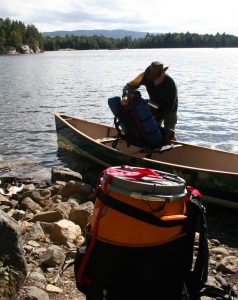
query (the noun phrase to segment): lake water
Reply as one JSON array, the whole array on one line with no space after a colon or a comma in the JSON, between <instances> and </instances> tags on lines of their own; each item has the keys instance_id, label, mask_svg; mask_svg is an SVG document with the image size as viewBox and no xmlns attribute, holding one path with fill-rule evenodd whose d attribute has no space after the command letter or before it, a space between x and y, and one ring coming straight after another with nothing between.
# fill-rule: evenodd
<instances>
[{"instance_id":1,"label":"lake water","mask_svg":"<svg viewBox=\"0 0 238 300\"><path fill-rule=\"evenodd\" d=\"M179 103L177 134L179 140L195 144L234 152L238 152L238 49L149 49L131 50L68 51L49 52L35 55L0 56L0 167L5 161L13 164L9 170L0 169L0 175L24 172L29 175L33 173L42 175L54 165L67 165L68 161L58 150L53 112L58 112L112 125L113 117L107 103L107 99L112 96L121 95L123 86L141 72L154 60L162 60L169 68L168 72L174 79L178 87ZM141 89L143 97L148 98L145 89Z\"/></svg>"}]
</instances>

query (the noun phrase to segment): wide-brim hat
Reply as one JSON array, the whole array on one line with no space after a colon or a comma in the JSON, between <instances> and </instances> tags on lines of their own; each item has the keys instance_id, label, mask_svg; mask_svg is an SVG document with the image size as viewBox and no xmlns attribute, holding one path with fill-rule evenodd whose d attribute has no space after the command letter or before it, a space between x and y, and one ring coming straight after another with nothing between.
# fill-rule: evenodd
<instances>
[{"instance_id":1,"label":"wide-brim hat","mask_svg":"<svg viewBox=\"0 0 238 300\"><path fill-rule=\"evenodd\" d=\"M158 61L155 61L151 63L149 67L147 67L144 73L144 77L147 79L152 81L158 79L168 68L168 66L164 67L163 63L162 63Z\"/></svg>"}]
</instances>

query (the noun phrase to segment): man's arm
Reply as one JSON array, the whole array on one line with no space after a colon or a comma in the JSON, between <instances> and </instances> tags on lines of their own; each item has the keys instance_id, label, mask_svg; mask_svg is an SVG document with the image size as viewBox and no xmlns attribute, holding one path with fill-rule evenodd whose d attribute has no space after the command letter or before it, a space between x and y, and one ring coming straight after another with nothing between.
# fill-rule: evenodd
<instances>
[{"instance_id":1,"label":"man's arm","mask_svg":"<svg viewBox=\"0 0 238 300\"><path fill-rule=\"evenodd\" d=\"M124 97L131 93L132 93L138 89L140 87L142 79L143 79L143 74L145 73L142 73L140 74L135 78L124 86L123 91L122 97Z\"/></svg>"}]
</instances>

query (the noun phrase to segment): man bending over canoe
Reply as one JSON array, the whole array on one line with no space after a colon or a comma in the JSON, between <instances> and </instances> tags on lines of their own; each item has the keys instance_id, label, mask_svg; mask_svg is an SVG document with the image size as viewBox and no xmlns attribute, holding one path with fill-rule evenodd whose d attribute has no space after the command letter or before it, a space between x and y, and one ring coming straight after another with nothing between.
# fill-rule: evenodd
<instances>
[{"instance_id":1,"label":"man bending over canoe","mask_svg":"<svg viewBox=\"0 0 238 300\"><path fill-rule=\"evenodd\" d=\"M149 97L149 103L151 107L153 113L157 121L159 126L164 125L165 137L165 142L168 144L175 139L175 128L177 121L178 98L177 93L177 89L176 85L174 81L166 72L168 68L164 66L161 62L155 61L146 68L144 72L140 73L137 77L125 85L123 89L123 93L121 103L123 105L128 105L128 100L127 95L134 92L142 85L146 87Z\"/></svg>"}]
</instances>

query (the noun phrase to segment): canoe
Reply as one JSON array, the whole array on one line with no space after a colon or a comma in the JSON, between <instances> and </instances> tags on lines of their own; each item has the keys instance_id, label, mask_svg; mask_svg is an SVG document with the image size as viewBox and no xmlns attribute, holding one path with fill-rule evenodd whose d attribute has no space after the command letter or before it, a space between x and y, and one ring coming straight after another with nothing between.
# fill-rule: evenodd
<instances>
[{"instance_id":1,"label":"canoe","mask_svg":"<svg viewBox=\"0 0 238 300\"><path fill-rule=\"evenodd\" d=\"M177 141L173 143L173 147L166 148L161 151L155 151L148 158L148 154L140 148L135 146L128 146L124 140L120 141L115 150L112 146L113 142L117 133L116 128L70 116L55 113L55 120L58 139L58 146L78 153L82 156L86 157L105 167L113 166L128 165L151 168L175 174L185 179L188 184L200 190L204 197L205 202L212 203L238 209L238 154L220 150L211 149Z\"/></svg>"}]
</instances>

